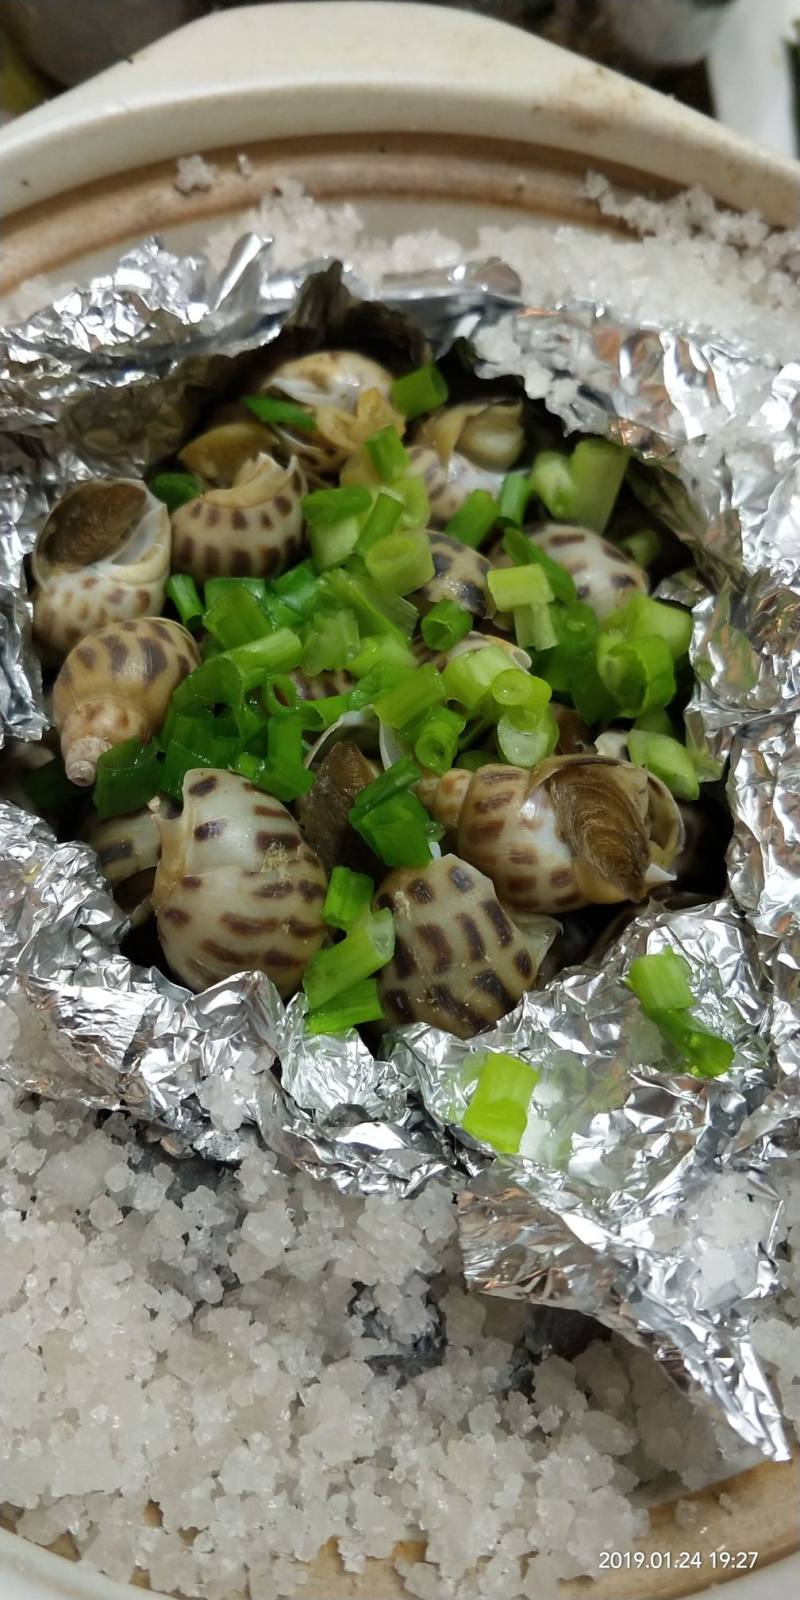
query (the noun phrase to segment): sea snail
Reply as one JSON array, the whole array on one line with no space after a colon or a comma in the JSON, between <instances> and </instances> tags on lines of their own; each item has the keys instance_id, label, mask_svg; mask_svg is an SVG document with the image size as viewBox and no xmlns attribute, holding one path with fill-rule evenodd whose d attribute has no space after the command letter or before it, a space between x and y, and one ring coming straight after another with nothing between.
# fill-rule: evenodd
<instances>
[{"instance_id":1,"label":"sea snail","mask_svg":"<svg viewBox=\"0 0 800 1600\"><path fill-rule=\"evenodd\" d=\"M96 851L100 867L120 908L128 915L132 927L138 926L146 920L152 910L150 899L156 866L160 853L160 840L155 821L149 809L145 807L133 812L103 819L94 814L85 826L82 837Z\"/></svg>"},{"instance_id":2,"label":"sea snail","mask_svg":"<svg viewBox=\"0 0 800 1600\"><path fill-rule=\"evenodd\" d=\"M125 479L83 481L68 491L55 506L41 530L32 559L34 632L42 649L51 657L62 658L82 637L109 622L159 613L164 603L166 581L169 575L171 536L167 509L140 481Z\"/></svg>"},{"instance_id":3,"label":"sea snail","mask_svg":"<svg viewBox=\"0 0 800 1600\"><path fill-rule=\"evenodd\" d=\"M279 576L300 554L303 535L302 501L308 485L299 463L293 459L284 467L267 454L245 462L230 488L213 488L179 507L172 515L173 565L201 582L213 576Z\"/></svg>"},{"instance_id":4,"label":"sea snail","mask_svg":"<svg viewBox=\"0 0 800 1600\"><path fill-rule=\"evenodd\" d=\"M221 770L198 769L187 772L183 786L183 809L179 817L166 816L160 802L154 813L161 840L161 854L151 895L161 944L172 971L196 991L235 972L255 969L267 974L285 999L297 990L308 962L326 937L321 913L327 885L326 875L315 852L305 843L297 823L282 804L237 775Z\"/></svg>"},{"instance_id":5,"label":"sea snail","mask_svg":"<svg viewBox=\"0 0 800 1600\"><path fill-rule=\"evenodd\" d=\"M394 914L396 935L393 959L379 974L379 992L388 1024L401 1024L422 1021L467 1038L489 1026L511 1010L534 981L542 951L514 923L499 902L490 878L450 853L419 869L394 869L380 884L374 903L376 908L388 907Z\"/></svg>"},{"instance_id":6,"label":"sea snail","mask_svg":"<svg viewBox=\"0 0 800 1600\"><path fill-rule=\"evenodd\" d=\"M561 524L548 524L538 529L526 531L531 542L569 572L574 579L578 600L589 605L597 617L602 620L625 604L634 594L648 592L648 581L646 572L618 548L597 533L577 526ZM506 566L512 563L501 547L491 559L494 566Z\"/></svg>"},{"instance_id":7,"label":"sea snail","mask_svg":"<svg viewBox=\"0 0 800 1600\"><path fill-rule=\"evenodd\" d=\"M432 662L438 671L443 671L449 662L461 655L473 653L490 646L502 648L510 658L509 663L527 672L531 671L532 661L530 655L513 641L501 635L490 634L472 630L448 650L440 651L431 650L421 638L414 640L411 646L412 651L419 663Z\"/></svg>"},{"instance_id":8,"label":"sea snail","mask_svg":"<svg viewBox=\"0 0 800 1600\"><path fill-rule=\"evenodd\" d=\"M492 493L497 491L504 475L518 459L524 444L521 401L492 400L447 407L427 418L417 429L409 451L412 471L422 476L427 489L432 523L445 524L474 489L485 489Z\"/></svg>"},{"instance_id":9,"label":"sea snail","mask_svg":"<svg viewBox=\"0 0 800 1600\"><path fill-rule=\"evenodd\" d=\"M513 910L558 914L588 905L642 900L652 886L666 881L681 845L683 832L678 806L661 781L632 764L592 755L550 757L531 771L505 765L487 765L472 773L455 768L441 778L426 775L417 787L420 799L449 832L460 855L491 877L502 903Z\"/></svg>"},{"instance_id":10,"label":"sea snail","mask_svg":"<svg viewBox=\"0 0 800 1600\"><path fill-rule=\"evenodd\" d=\"M494 614L495 608L488 586L488 575L491 570L490 562L476 550L458 540L434 531L429 536L435 575L422 587L409 597L423 615L440 600L451 600L477 617L488 618Z\"/></svg>"},{"instance_id":11,"label":"sea snail","mask_svg":"<svg viewBox=\"0 0 800 1600\"><path fill-rule=\"evenodd\" d=\"M271 372L261 391L287 399L312 411L316 425L314 432L281 424L270 425L278 455L297 454L310 475L329 478L373 434L384 426L393 425L403 432L404 420L391 405L388 395L394 378L386 368L359 352L344 350L321 350L283 363Z\"/></svg>"},{"instance_id":12,"label":"sea snail","mask_svg":"<svg viewBox=\"0 0 800 1600\"><path fill-rule=\"evenodd\" d=\"M179 453L179 460L188 472L195 474L213 486L228 487L232 485L246 463L253 461L257 456L270 454L272 441L269 429L253 417L248 419L223 422L190 441Z\"/></svg>"},{"instance_id":13,"label":"sea snail","mask_svg":"<svg viewBox=\"0 0 800 1600\"><path fill-rule=\"evenodd\" d=\"M60 670L53 689L53 721L60 735L61 749L68 778L77 785L88 786L94 782L98 758L108 749L134 737L145 744L161 726L175 687L201 663L198 649L190 634L180 624L159 617L114 623L89 635L71 650Z\"/></svg>"}]
</instances>

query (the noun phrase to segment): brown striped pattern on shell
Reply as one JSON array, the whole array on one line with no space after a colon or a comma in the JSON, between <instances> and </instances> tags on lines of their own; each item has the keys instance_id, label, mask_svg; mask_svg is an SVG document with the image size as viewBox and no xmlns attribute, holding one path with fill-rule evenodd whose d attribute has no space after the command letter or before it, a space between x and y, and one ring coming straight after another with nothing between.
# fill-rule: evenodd
<instances>
[{"instance_id":1,"label":"brown striped pattern on shell","mask_svg":"<svg viewBox=\"0 0 800 1600\"><path fill-rule=\"evenodd\" d=\"M601 621L625 604L634 594L648 592L648 579L645 571L608 540L593 531L578 526L552 523L537 529L526 529L526 536L538 547L567 570L575 582L578 600L589 605ZM499 543L492 552L492 564L499 567L513 565Z\"/></svg>"},{"instance_id":2,"label":"brown striped pattern on shell","mask_svg":"<svg viewBox=\"0 0 800 1600\"><path fill-rule=\"evenodd\" d=\"M536 979L536 961L527 940L501 905L490 879L455 855L445 855L421 869L395 869L379 886L374 902L376 908L389 907L395 916L395 955L378 975L380 995L388 1024L422 1021L448 1030L465 1039L491 1025L513 1008Z\"/></svg>"},{"instance_id":3,"label":"brown striped pattern on shell","mask_svg":"<svg viewBox=\"0 0 800 1600\"><path fill-rule=\"evenodd\" d=\"M187 773L183 787L183 811L179 817L156 816L163 846L152 895L162 949L173 971L195 991L237 971L258 970L267 974L285 999L297 990L309 960L322 943L326 933L321 914L328 880L317 856L304 841L296 821L282 804L239 776L225 771L197 769Z\"/></svg>"},{"instance_id":4,"label":"brown striped pattern on shell","mask_svg":"<svg viewBox=\"0 0 800 1600\"><path fill-rule=\"evenodd\" d=\"M648 825L648 787L646 774L628 764L594 756L553 758L531 772L503 764L488 765L471 774L455 768L438 780L430 775L418 785L419 798L452 835L458 854L491 877L501 901L513 909L557 915L590 904L614 903L644 897L647 871L656 854Z\"/></svg>"},{"instance_id":5,"label":"brown striped pattern on shell","mask_svg":"<svg viewBox=\"0 0 800 1600\"><path fill-rule=\"evenodd\" d=\"M172 514L173 566L192 575L199 583L216 576L243 576L276 577L299 559L303 544L303 521L301 502L308 488L304 474L296 459L283 468L269 456L247 464L231 488L212 489L181 506Z\"/></svg>"},{"instance_id":6,"label":"brown striped pattern on shell","mask_svg":"<svg viewBox=\"0 0 800 1600\"><path fill-rule=\"evenodd\" d=\"M163 606L170 565L171 537L168 510L138 480L89 480L72 488L58 503L42 529L32 560L33 586L32 594L34 631L42 656L50 661L63 658L80 639L111 622L158 614Z\"/></svg>"},{"instance_id":7,"label":"brown striped pattern on shell","mask_svg":"<svg viewBox=\"0 0 800 1600\"><path fill-rule=\"evenodd\" d=\"M84 840L97 852L99 865L121 909L128 915L134 927L145 921L151 910L150 898L156 867L160 853L160 839L153 814L145 807L133 812L105 819L93 814L83 831Z\"/></svg>"},{"instance_id":8,"label":"brown striped pattern on shell","mask_svg":"<svg viewBox=\"0 0 800 1600\"><path fill-rule=\"evenodd\" d=\"M429 535L435 575L409 598L423 614L441 600L451 600L477 617L488 618L494 614L495 607L488 588L487 577L491 569L489 561L477 551L457 540L442 533L433 532Z\"/></svg>"},{"instance_id":9,"label":"brown striped pattern on shell","mask_svg":"<svg viewBox=\"0 0 800 1600\"><path fill-rule=\"evenodd\" d=\"M69 653L55 681L53 693L53 721L59 733L65 765L73 781L87 785L94 781L97 758L103 751L134 737L146 743L161 726L174 688L201 663L198 648L188 631L176 622L158 617L118 622L90 634Z\"/></svg>"}]
</instances>

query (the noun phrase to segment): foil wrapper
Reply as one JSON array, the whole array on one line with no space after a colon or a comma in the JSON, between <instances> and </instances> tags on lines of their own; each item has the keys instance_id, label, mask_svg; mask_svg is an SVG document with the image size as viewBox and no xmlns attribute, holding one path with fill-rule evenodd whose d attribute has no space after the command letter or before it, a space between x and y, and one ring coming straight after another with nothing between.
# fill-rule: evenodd
<instances>
[{"instance_id":1,"label":"foil wrapper","mask_svg":"<svg viewBox=\"0 0 800 1600\"><path fill-rule=\"evenodd\" d=\"M464 1270L473 1288L588 1313L654 1351L678 1383L715 1405L746 1440L776 1458L788 1454L777 1408L748 1336L751 1307L774 1288L779 1166L797 1143L800 1058L800 754L800 583L796 531L800 493L800 370L683 330L629 326L603 305L525 306L516 274L498 260L384 279L378 301L348 268L307 262L291 273L271 271L269 244L247 235L218 276L202 257L177 257L151 239L126 255L114 270L0 336L0 719L11 738L36 741L47 727L22 569L46 512L67 484L93 473L138 473L172 453L204 407L240 385L262 348L280 338L291 352L338 340L402 353L406 363L472 340L483 377L520 382L571 430L603 433L631 447L645 465L631 476L637 494L685 541L691 569L668 581L667 595L693 607L695 688L686 714L687 734L712 774L730 757L727 795L733 826L728 893L710 906L644 908L596 963L564 972L476 1042L421 1027L397 1031L376 1058L355 1032L343 1039L304 1036L302 998L285 1008L266 977L245 973L196 996L119 954L125 925L86 846L57 842L46 824L11 804L0 804L0 988L11 1051L3 1069L21 1089L130 1113L172 1153L229 1163L260 1143L346 1191L411 1193L437 1174L457 1178ZM702 1019L735 1043L735 1066L719 1081L680 1075L622 981L631 957L669 942L686 951L699 978ZM498 1159L458 1129L485 1048L507 1048L534 1062L541 1076L522 1157Z\"/></svg>"}]
</instances>

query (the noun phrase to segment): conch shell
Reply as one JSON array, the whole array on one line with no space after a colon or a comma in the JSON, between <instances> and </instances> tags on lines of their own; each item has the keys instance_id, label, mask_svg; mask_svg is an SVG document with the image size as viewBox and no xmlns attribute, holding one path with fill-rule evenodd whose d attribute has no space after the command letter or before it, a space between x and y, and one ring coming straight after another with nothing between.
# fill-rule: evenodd
<instances>
[{"instance_id":1,"label":"conch shell","mask_svg":"<svg viewBox=\"0 0 800 1600\"><path fill-rule=\"evenodd\" d=\"M491 1025L515 1006L525 991L532 987L550 936L523 935L501 904L488 877L456 856L448 853L421 869L395 869L380 884L373 904L377 908L389 908L395 917L395 946L393 958L378 974L379 991L387 1022L395 1025L422 1021L467 1038Z\"/></svg>"},{"instance_id":2,"label":"conch shell","mask_svg":"<svg viewBox=\"0 0 800 1600\"><path fill-rule=\"evenodd\" d=\"M201 663L197 646L188 631L176 622L158 618L148 618L117 623L92 633L73 648L60 669L53 689L53 720L59 735L67 777L76 785L89 786L94 782L98 758L107 750L134 737L145 744L162 725L174 688Z\"/></svg>"},{"instance_id":3,"label":"conch shell","mask_svg":"<svg viewBox=\"0 0 800 1600\"><path fill-rule=\"evenodd\" d=\"M652 886L666 881L682 844L683 826L676 802L661 781L632 764L591 755L551 757L531 771L507 765L485 765L472 774L456 767L442 777L426 776L417 787L419 798L452 835L459 854L490 877L503 904L520 911L559 914L588 905L642 900Z\"/></svg>"},{"instance_id":4,"label":"conch shell","mask_svg":"<svg viewBox=\"0 0 800 1600\"><path fill-rule=\"evenodd\" d=\"M160 839L153 815L146 806L139 810L105 819L93 814L83 831L84 840L97 852L99 864L119 906L128 916L132 927L140 926L151 913L151 893L160 850Z\"/></svg>"},{"instance_id":5,"label":"conch shell","mask_svg":"<svg viewBox=\"0 0 800 1600\"><path fill-rule=\"evenodd\" d=\"M34 633L45 656L61 659L81 638L112 621L156 614L162 609L170 566L171 535L167 509L141 481L129 479L90 480L75 485L58 501L41 530L32 559Z\"/></svg>"},{"instance_id":6,"label":"conch shell","mask_svg":"<svg viewBox=\"0 0 800 1600\"><path fill-rule=\"evenodd\" d=\"M321 913L327 885L326 875L315 852L305 843L297 823L282 804L241 777L223 770L198 769L187 772L183 785L183 811L178 817L167 817L160 801L154 809L162 846L152 894L161 946L172 970L195 991L239 971L256 970L267 973L284 999L297 991L307 964L327 934Z\"/></svg>"},{"instance_id":7,"label":"conch shell","mask_svg":"<svg viewBox=\"0 0 800 1600\"><path fill-rule=\"evenodd\" d=\"M229 488L213 488L179 507L172 515L173 565L180 571L190 573L199 583L217 575L273 577L280 574L298 558L303 542L303 519L301 502L307 490L306 479L296 458L283 467L269 455L246 461Z\"/></svg>"},{"instance_id":8,"label":"conch shell","mask_svg":"<svg viewBox=\"0 0 800 1600\"><path fill-rule=\"evenodd\" d=\"M269 424L278 454L292 453L300 459L310 477L323 480L331 478L351 455L380 428L391 425L403 433L406 420L390 405L389 393L394 377L385 367L358 352L343 350L324 350L281 363L270 375L263 390L286 398L311 410L316 424L313 432L281 424Z\"/></svg>"},{"instance_id":9,"label":"conch shell","mask_svg":"<svg viewBox=\"0 0 800 1600\"><path fill-rule=\"evenodd\" d=\"M447 407L429 417L417 428L409 450L410 470L423 478L428 496L431 524L445 525L474 490L483 489L493 494L498 492L505 474L517 460L524 445L521 402L493 400Z\"/></svg>"},{"instance_id":10,"label":"conch shell","mask_svg":"<svg viewBox=\"0 0 800 1600\"><path fill-rule=\"evenodd\" d=\"M212 485L226 487L232 485L244 466L260 455L269 455L271 447L271 432L266 426L253 418L223 422L203 433L182 448L178 458L187 471L196 475Z\"/></svg>"},{"instance_id":11,"label":"conch shell","mask_svg":"<svg viewBox=\"0 0 800 1600\"><path fill-rule=\"evenodd\" d=\"M488 575L491 570L490 562L476 550L458 540L437 531L428 534L434 566L434 576L409 598L423 614L439 601L447 599L454 602L477 617L486 618L493 616L496 608L488 587Z\"/></svg>"}]
</instances>

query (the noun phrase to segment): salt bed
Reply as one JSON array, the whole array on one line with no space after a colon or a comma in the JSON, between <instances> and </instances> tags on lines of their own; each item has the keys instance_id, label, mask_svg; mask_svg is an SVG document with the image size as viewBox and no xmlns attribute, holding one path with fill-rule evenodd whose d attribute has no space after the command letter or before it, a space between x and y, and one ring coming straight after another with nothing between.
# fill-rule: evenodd
<instances>
[{"instance_id":1,"label":"salt bed","mask_svg":"<svg viewBox=\"0 0 800 1600\"><path fill-rule=\"evenodd\" d=\"M546 1600L559 1577L595 1572L602 1549L625 1549L647 1525L643 1502L667 1473L693 1490L749 1460L732 1432L678 1395L649 1356L615 1340L597 1340L571 1362L550 1355L520 1389L521 1307L464 1294L451 1191L437 1182L412 1201L347 1198L259 1153L231 1172L171 1162L116 1114L100 1125L80 1107L20 1102L0 1083L0 1496L23 1536L46 1545L68 1529L82 1557L115 1579L146 1570L155 1589L224 1600L247 1585L252 1600L302 1593L307 1561L334 1539L347 1569L359 1572L368 1556L394 1560L411 1594L430 1600L464 1596ZM770 236L757 217L720 217L706 197L693 192L661 208L637 201L626 213L643 237L588 239L578 230L483 229L474 254L499 253L520 271L527 294L541 305L578 294L604 300L634 317L716 328L784 357L794 351L800 235ZM459 246L431 233L376 246L349 205L323 210L287 181L245 223L275 236L279 264L328 253L352 259L364 276L458 259ZM757 1345L774 1376L789 1424L800 1430L800 1168L787 1165L779 1296L758 1315ZM0 1017L0 1064L12 1051L41 1056L48 1048L33 1017L8 1010ZM737 1195L720 1206L719 1248L733 1242L742 1219ZM398 1540L419 1535L428 1540L425 1563L393 1553ZM14 299L19 316L42 302L42 284L30 283ZM221 264L240 223L213 235L209 252ZM614 196L599 179L590 181L600 209L620 214ZM420 1359L407 1380L400 1357L413 1347ZM160 1526L144 1514L152 1501L161 1508Z\"/></svg>"}]
</instances>

